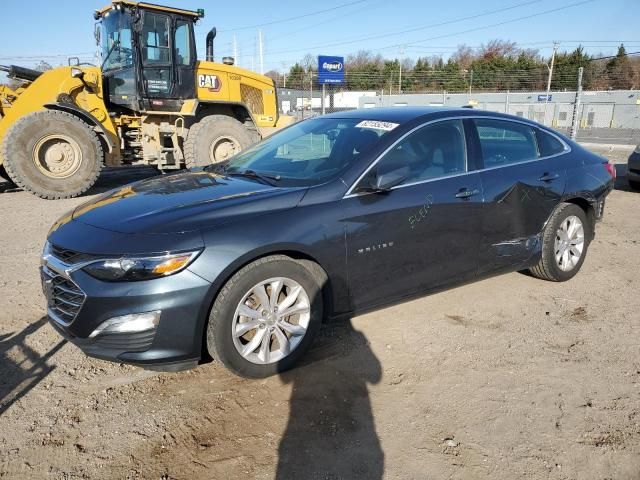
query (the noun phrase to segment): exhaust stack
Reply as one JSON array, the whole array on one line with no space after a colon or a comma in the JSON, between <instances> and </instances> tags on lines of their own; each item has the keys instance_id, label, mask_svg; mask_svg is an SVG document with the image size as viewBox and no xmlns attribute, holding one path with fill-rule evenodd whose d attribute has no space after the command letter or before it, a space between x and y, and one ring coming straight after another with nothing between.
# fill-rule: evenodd
<instances>
[{"instance_id":1,"label":"exhaust stack","mask_svg":"<svg viewBox=\"0 0 640 480\"><path fill-rule=\"evenodd\" d=\"M207 35L206 40L206 61L214 62L214 49L213 45L217 32L214 26Z\"/></svg>"}]
</instances>

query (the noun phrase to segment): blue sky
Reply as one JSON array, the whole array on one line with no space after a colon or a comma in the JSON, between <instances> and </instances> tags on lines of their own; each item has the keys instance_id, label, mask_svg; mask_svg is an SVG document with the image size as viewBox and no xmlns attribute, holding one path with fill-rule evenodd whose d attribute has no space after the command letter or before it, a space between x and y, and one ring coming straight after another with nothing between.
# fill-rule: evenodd
<instances>
[{"instance_id":1,"label":"blue sky","mask_svg":"<svg viewBox=\"0 0 640 480\"><path fill-rule=\"evenodd\" d=\"M231 55L234 34L238 45L238 65L258 70L257 39L259 28L263 33L265 69L284 70L307 53L341 55L364 49L390 57L447 56L460 44L476 46L495 38L517 41L522 47L539 49L541 54L549 55L553 39L561 41L560 49L572 50L581 42L591 54L614 54L619 41L625 41L628 51L640 51L640 30L638 26L639 0L592 0L573 7L563 8L580 3L585 0L492 0L481 2L474 0L443 1L413 0L327 0L323 2L307 2L288 0L269 2L250 0L239 2L215 0L167 0L167 4L191 9L204 8L207 15L196 28L199 56L204 57L204 37L211 26L215 25L219 32L216 42L216 56ZM55 65L66 63L66 56L77 55L90 62L95 48L93 37L93 9L106 5L106 0L24 0L3 5L3 19L13 19L0 27L0 63L33 66L41 59Z\"/></svg>"}]
</instances>

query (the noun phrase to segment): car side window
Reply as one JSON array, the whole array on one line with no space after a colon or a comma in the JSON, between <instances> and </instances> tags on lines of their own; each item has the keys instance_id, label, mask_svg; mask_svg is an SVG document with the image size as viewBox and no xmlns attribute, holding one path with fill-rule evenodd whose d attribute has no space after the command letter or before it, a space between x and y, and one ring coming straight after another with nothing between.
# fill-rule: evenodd
<instances>
[{"instance_id":1,"label":"car side window","mask_svg":"<svg viewBox=\"0 0 640 480\"><path fill-rule=\"evenodd\" d=\"M401 184L409 184L459 173L466 172L466 148L464 131L462 121L458 120L446 120L428 125L412 133L402 140L383 156L364 181L371 181L370 175L378 175L408 166L407 176Z\"/></svg>"},{"instance_id":2,"label":"car side window","mask_svg":"<svg viewBox=\"0 0 640 480\"><path fill-rule=\"evenodd\" d=\"M541 156L544 157L555 155L563 152L565 148L564 144L559 140L553 136L548 133L538 129L536 132L537 141L539 150Z\"/></svg>"},{"instance_id":3,"label":"car side window","mask_svg":"<svg viewBox=\"0 0 640 480\"><path fill-rule=\"evenodd\" d=\"M539 157L535 133L533 128L523 124L506 120L482 119L475 119L474 121L478 134L485 168L501 166L535 159Z\"/></svg>"}]
</instances>

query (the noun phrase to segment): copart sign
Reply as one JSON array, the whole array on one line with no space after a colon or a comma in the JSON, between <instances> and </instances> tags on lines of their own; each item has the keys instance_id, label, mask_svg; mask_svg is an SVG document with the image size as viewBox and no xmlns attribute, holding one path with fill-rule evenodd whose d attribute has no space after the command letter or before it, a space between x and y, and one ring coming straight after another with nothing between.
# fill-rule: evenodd
<instances>
[{"instance_id":1,"label":"copart sign","mask_svg":"<svg viewBox=\"0 0 640 480\"><path fill-rule=\"evenodd\" d=\"M344 57L330 56L318 56L318 66L319 84L343 84L345 76Z\"/></svg>"}]
</instances>

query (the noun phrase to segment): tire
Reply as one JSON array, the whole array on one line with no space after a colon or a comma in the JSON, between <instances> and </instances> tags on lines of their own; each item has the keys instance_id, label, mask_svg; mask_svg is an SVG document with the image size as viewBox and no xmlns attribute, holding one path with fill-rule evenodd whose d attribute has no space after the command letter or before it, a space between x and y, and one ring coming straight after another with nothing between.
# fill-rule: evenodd
<instances>
[{"instance_id":1,"label":"tire","mask_svg":"<svg viewBox=\"0 0 640 480\"><path fill-rule=\"evenodd\" d=\"M640 182L629 180L629 184L631 188L632 189L638 191L640 190Z\"/></svg>"},{"instance_id":2,"label":"tire","mask_svg":"<svg viewBox=\"0 0 640 480\"><path fill-rule=\"evenodd\" d=\"M538 278L555 282L567 281L576 275L580 269L586 256L591 238L592 229L587 215L584 210L575 204L563 203L552 214L543 232L542 245L542 255L537 265L529 269L530 274ZM577 218L582 226L582 249L578 258L573 254L579 242L570 240L564 250L568 250L569 262L565 259L558 260L555 254L564 248L556 243L556 239L562 244L560 229L570 223L573 218ZM559 261L565 265L564 270Z\"/></svg>"},{"instance_id":3,"label":"tire","mask_svg":"<svg viewBox=\"0 0 640 480\"><path fill-rule=\"evenodd\" d=\"M233 373L248 378L263 378L290 369L308 350L319 330L323 315L322 283L321 268L314 264L316 271L303 261L298 261L283 255L275 255L260 259L242 268L224 285L213 304L206 331L207 347L212 358L219 361ZM277 327L279 320L270 328L267 318L261 321L237 316L239 309L248 304L257 312L263 309L262 304L253 303L253 298L247 298L261 282L270 281L277 278L296 283L302 288L295 300L294 306L309 305L308 314L293 315L286 319L298 328L304 324L306 317L306 332L302 335L287 335L291 348L290 353L281 358L281 347L276 329L282 334L288 331ZM268 363L259 363L262 352L261 341L252 351L248 346L252 340L256 340L260 332L264 332L260 338L267 338ZM233 333L241 323L240 318L247 322L252 321L262 323L262 327L254 327L243 336L234 338ZM278 305L284 305L284 299L293 291L284 284ZM250 352L243 356L240 348L249 348ZM267 297L271 295L271 287L265 290ZM278 350L271 351L277 346ZM264 309L260 314L264 316Z\"/></svg>"},{"instance_id":4,"label":"tire","mask_svg":"<svg viewBox=\"0 0 640 480\"><path fill-rule=\"evenodd\" d=\"M45 199L58 199L75 197L85 192L96 182L103 165L103 150L98 136L86 123L69 113L58 111L38 111L20 118L8 131L3 142L4 168L13 182L23 189Z\"/></svg>"},{"instance_id":5,"label":"tire","mask_svg":"<svg viewBox=\"0 0 640 480\"><path fill-rule=\"evenodd\" d=\"M231 117L223 115L210 115L202 119L190 127L184 147L185 164L187 168L202 167L223 161L256 142L256 134L247 128L242 123Z\"/></svg>"}]
</instances>

